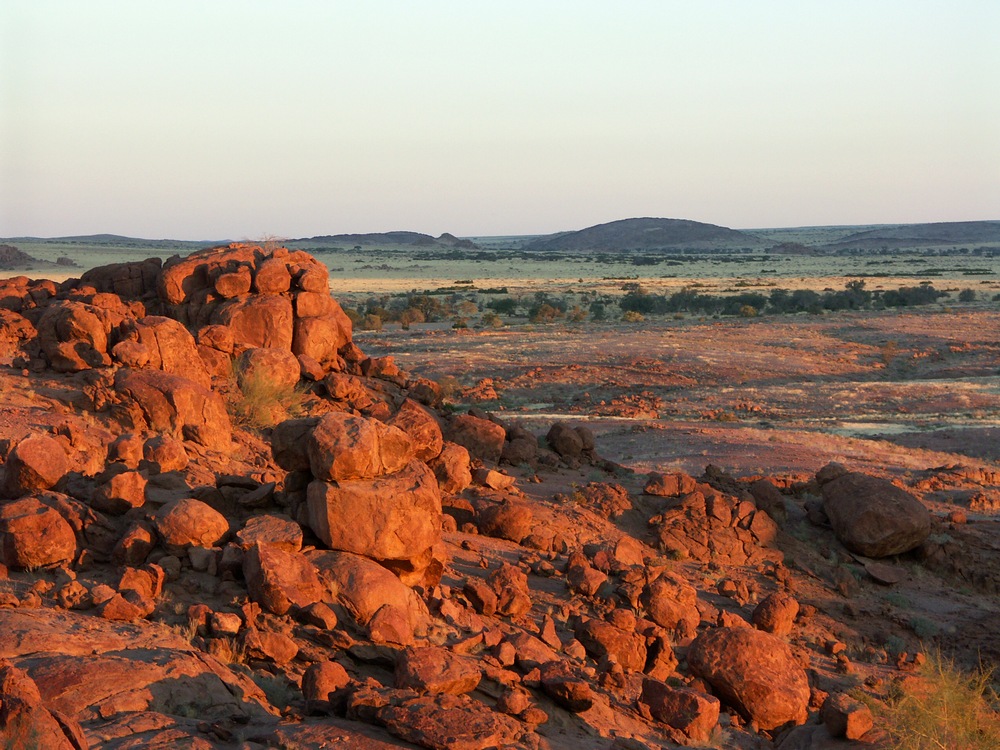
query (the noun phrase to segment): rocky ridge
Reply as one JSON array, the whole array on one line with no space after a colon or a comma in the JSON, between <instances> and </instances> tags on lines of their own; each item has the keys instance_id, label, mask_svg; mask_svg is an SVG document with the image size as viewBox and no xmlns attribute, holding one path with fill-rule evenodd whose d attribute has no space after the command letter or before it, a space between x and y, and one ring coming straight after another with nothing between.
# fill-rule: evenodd
<instances>
[{"instance_id":1,"label":"rocky ridge","mask_svg":"<svg viewBox=\"0 0 1000 750\"><path fill-rule=\"evenodd\" d=\"M833 464L806 478L733 477L710 465L700 478L672 472L639 477L602 458L587 427L555 423L544 436L480 410L456 415L443 407L439 385L406 373L389 357L367 357L353 342L351 322L327 292L327 268L306 253L236 244L177 258L104 266L63 284L21 278L0 282L0 350L5 398L0 441L0 737L13 746L80 747L402 747L453 748L668 747L714 743L729 747L844 747L880 739L861 707L846 696L861 671L873 691L913 664L859 634L850 653L842 641L848 630L810 601L860 585L837 564L827 570L785 530L808 521L833 556L861 555L876 579L894 567L872 558L916 552L932 560L941 524L910 491ZM259 430L235 424L227 406L241 394L233 374L255 368L303 390L304 413ZM857 500L876 515L852 523Z\"/></svg>"}]
</instances>

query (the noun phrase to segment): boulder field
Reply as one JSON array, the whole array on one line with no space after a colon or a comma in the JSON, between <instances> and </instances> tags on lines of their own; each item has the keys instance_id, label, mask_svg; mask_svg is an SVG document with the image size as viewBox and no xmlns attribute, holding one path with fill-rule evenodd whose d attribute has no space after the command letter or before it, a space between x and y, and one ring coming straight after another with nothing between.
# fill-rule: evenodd
<instances>
[{"instance_id":1,"label":"boulder field","mask_svg":"<svg viewBox=\"0 0 1000 750\"><path fill-rule=\"evenodd\" d=\"M90 748L522 748L773 747L861 747L880 740L865 707L848 696L863 659L871 685L886 685L888 670L909 669L906 655L893 665L884 645L861 639L847 652L848 630L836 618L857 583L819 566L787 528L808 528L829 556L871 564L923 549L937 522L916 496L890 482L830 464L811 478L733 477L710 465L701 478L667 470L643 478L602 457L587 426L556 422L541 434L495 413L444 408L438 384L402 371L391 356L368 357L354 342L350 318L328 294L328 268L304 252L235 244L177 258L102 266L61 284L21 277L0 282L0 738L3 747ZM256 426L237 420L242 378L256 374L300 396L299 412Z\"/></svg>"}]
</instances>

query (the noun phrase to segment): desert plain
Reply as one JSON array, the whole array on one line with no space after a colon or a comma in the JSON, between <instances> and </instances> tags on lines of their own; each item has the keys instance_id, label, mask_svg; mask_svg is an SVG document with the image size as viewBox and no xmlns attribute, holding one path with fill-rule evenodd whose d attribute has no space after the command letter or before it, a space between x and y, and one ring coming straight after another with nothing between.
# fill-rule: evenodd
<instances>
[{"instance_id":1,"label":"desert plain","mask_svg":"<svg viewBox=\"0 0 1000 750\"><path fill-rule=\"evenodd\" d=\"M40 249L80 264L0 282L0 457L4 458L0 600L0 734L11 747L448 748L859 748L892 746L905 696L928 690L925 665L951 661L969 675L1000 660L1000 447L1000 314L994 257L808 259L760 254L649 267L564 257L532 264L357 251L322 252L247 243L143 262L130 247L74 256L71 245ZM631 290L651 294L841 290L859 280L878 291L929 284L947 294L920 306L775 314L623 314L617 302ZM439 320L374 323L362 313L409 296L439 298L450 309ZM558 300L587 314L529 319L531 303ZM518 301L514 314L484 317L500 296ZM983 704L981 738L996 737L996 716Z\"/></svg>"}]
</instances>

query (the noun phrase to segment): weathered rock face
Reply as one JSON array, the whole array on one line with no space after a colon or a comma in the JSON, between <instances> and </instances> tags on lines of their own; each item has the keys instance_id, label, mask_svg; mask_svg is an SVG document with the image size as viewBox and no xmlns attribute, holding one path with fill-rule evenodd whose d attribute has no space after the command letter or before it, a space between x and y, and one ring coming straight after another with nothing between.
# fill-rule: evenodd
<instances>
[{"instance_id":1,"label":"weathered rock face","mask_svg":"<svg viewBox=\"0 0 1000 750\"><path fill-rule=\"evenodd\" d=\"M183 438L217 450L224 450L231 442L231 423L223 401L220 395L184 377L157 370L138 370L124 369L115 374L115 390L136 405L145 427L151 430Z\"/></svg>"},{"instance_id":2,"label":"weathered rock face","mask_svg":"<svg viewBox=\"0 0 1000 750\"><path fill-rule=\"evenodd\" d=\"M752 615L752 621L755 626L764 631L778 635L788 635L792 630L795 618L799 610L799 605L795 598L783 592L778 592L768 596L759 603Z\"/></svg>"},{"instance_id":3,"label":"weathered rock face","mask_svg":"<svg viewBox=\"0 0 1000 750\"><path fill-rule=\"evenodd\" d=\"M773 729L789 723L800 724L806 720L810 691L806 674L786 643L778 637L747 627L718 627L703 633L692 644L688 654L688 663L692 672L706 680L723 700L734 707L749 720L754 721L763 729Z\"/></svg>"},{"instance_id":4,"label":"weathered rock face","mask_svg":"<svg viewBox=\"0 0 1000 750\"><path fill-rule=\"evenodd\" d=\"M514 747L523 731L518 721L510 717L495 713L480 703L466 697L441 694L434 697L429 696L416 698L399 705L388 705L378 710L378 718L393 735L424 747L454 750L484 750L497 747Z\"/></svg>"},{"instance_id":5,"label":"weathered rock face","mask_svg":"<svg viewBox=\"0 0 1000 750\"><path fill-rule=\"evenodd\" d=\"M294 320L291 302L287 298L276 296L251 296L226 301L217 308L211 322L228 326L233 334L235 348L240 350L246 348L275 348L291 351L292 345Z\"/></svg>"},{"instance_id":6,"label":"weathered rock face","mask_svg":"<svg viewBox=\"0 0 1000 750\"><path fill-rule=\"evenodd\" d=\"M28 569L72 561L76 557L77 541L73 529L60 513L32 497L0 505L0 556L4 565L15 568Z\"/></svg>"},{"instance_id":7,"label":"weathered rock face","mask_svg":"<svg viewBox=\"0 0 1000 750\"><path fill-rule=\"evenodd\" d=\"M281 422L273 428L271 436L271 447L274 460L279 466L287 471L309 470L310 466L308 447L309 435L319 421L319 417L305 417Z\"/></svg>"},{"instance_id":8,"label":"weathered rock face","mask_svg":"<svg viewBox=\"0 0 1000 750\"><path fill-rule=\"evenodd\" d=\"M714 697L688 688L679 688L671 687L660 681L647 678L643 680L642 691L639 701L647 707L653 718L681 731L687 737L696 742L707 742L718 722L720 711L720 701Z\"/></svg>"},{"instance_id":9,"label":"weathered rock face","mask_svg":"<svg viewBox=\"0 0 1000 750\"><path fill-rule=\"evenodd\" d=\"M94 287L99 292L116 294L125 299L137 300L155 294L162 263L161 259L153 257L140 261L106 265L86 271L81 277L81 283Z\"/></svg>"},{"instance_id":10,"label":"weathered rock face","mask_svg":"<svg viewBox=\"0 0 1000 750\"><path fill-rule=\"evenodd\" d=\"M669 502L668 507L649 521L655 528L661 549L686 557L702 561L714 560L719 563L739 565L780 558L780 552L767 549L777 534L777 525L766 513L759 511L753 503L724 495L705 485L699 485L699 489Z\"/></svg>"},{"instance_id":11,"label":"weathered rock face","mask_svg":"<svg viewBox=\"0 0 1000 750\"><path fill-rule=\"evenodd\" d=\"M197 383L206 389L211 387L211 377L203 365L196 346L194 338L180 322L163 316L147 316L138 321L135 328L139 342L149 354L148 366L182 376Z\"/></svg>"},{"instance_id":12,"label":"weathered rock face","mask_svg":"<svg viewBox=\"0 0 1000 750\"><path fill-rule=\"evenodd\" d=\"M339 412L332 412L323 416L311 431L307 443L311 471L315 478L326 481L369 479L401 470L414 458L413 446L408 436L400 430L380 422Z\"/></svg>"},{"instance_id":13,"label":"weathered rock face","mask_svg":"<svg viewBox=\"0 0 1000 750\"><path fill-rule=\"evenodd\" d=\"M397 688L407 688L422 692L458 695L470 692L478 686L481 678L481 672L475 661L453 654L446 648L434 646L409 647L403 651L398 659L395 671L395 684Z\"/></svg>"},{"instance_id":14,"label":"weathered rock face","mask_svg":"<svg viewBox=\"0 0 1000 750\"><path fill-rule=\"evenodd\" d=\"M47 710L89 725L88 740L97 747L121 736L135 747L158 746L152 741L155 731L169 725L168 715L195 715L207 722L237 716L244 719L270 716L266 698L251 680L234 673L208 655L199 653L165 627L145 623L142 627L108 621L93 616L45 608L29 610L0 609L0 658L7 658L32 678ZM174 741L157 745L198 747L187 735L174 735Z\"/></svg>"},{"instance_id":15,"label":"weathered rock face","mask_svg":"<svg viewBox=\"0 0 1000 750\"><path fill-rule=\"evenodd\" d=\"M324 591L316 570L306 557L297 552L291 552L265 542L258 542L248 550L244 558L243 569L249 595L267 610L278 615L286 614L293 606L303 608L320 601L323 597Z\"/></svg>"},{"instance_id":16,"label":"weathered rock face","mask_svg":"<svg viewBox=\"0 0 1000 750\"><path fill-rule=\"evenodd\" d=\"M443 446L443 439L442 432L437 420L427 408L408 398L402 404L395 415L387 423L401 430L409 436L416 452L416 457L425 462L434 459L441 453Z\"/></svg>"},{"instance_id":17,"label":"weathered rock face","mask_svg":"<svg viewBox=\"0 0 1000 750\"><path fill-rule=\"evenodd\" d=\"M929 536L931 529L931 514L916 497L886 480L851 471L822 485L825 510L837 537L851 551L870 557L884 557L909 551L917 547Z\"/></svg>"},{"instance_id":18,"label":"weathered rock face","mask_svg":"<svg viewBox=\"0 0 1000 750\"><path fill-rule=\"evenodd\" d=\"M33 491L51 489L69 471L69 463L65 449L59 441L46 435L35 435L22 440L9 455L5 467L5 474L2 488L2 495L8 497L18 497Z\"/></svg>"},{"instance_id":19,"label":"weathered rock face","mask_svg":"<svg viewBox=\"0 0 1000 750\"><path fill-rule=\"evenodd\" d=\"M44 748L54 750L77 750L85 739L77 722L59 713L54 714L45 704L35 682L23 671L8 664L0 663L0 744L6 748Z\"/></svg>"},{"instance_id":20,"label":"weathered rock face","mask_svg":"<svg viewBox=\"0 0 1000 750\"><path fill-rule=\"evenodd\" d=\"M60 301L49 306L38 323L38 339L41 350L52 368L59 372L73 372L110 365L111 360L107 353L108 347L108 336L111 327L106 313L100 309L82 302Z\"/></svg>"},{"instance_id":21,"label":"weathered rock face","mask_svg":"<svg viewBox=\"0 0 1000 750\"><path fill-rule=\"evenodd\" d=\"M317 480L308 485L307 499L310 527L328 547L362 555L387 563L407 563L421 569L429 563L428 553L441 539L441 501L437 483L431 470L423 462L413 461L400 471L372 479L345 480L334 483Z\"/></svg>"}]
</instances>

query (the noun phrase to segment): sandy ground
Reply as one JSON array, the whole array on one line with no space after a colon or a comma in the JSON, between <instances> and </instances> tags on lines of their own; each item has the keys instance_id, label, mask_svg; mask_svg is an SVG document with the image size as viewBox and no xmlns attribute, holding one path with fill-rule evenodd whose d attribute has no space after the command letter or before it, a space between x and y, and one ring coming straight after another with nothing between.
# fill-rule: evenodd
<instances>
[{"instance_id":1,"label":"sandy ground","mask_svg":"<svg viewBox=\"0 0 1000 750\"><path fill-rule=\"evenodd\" d=\"M816 471L827 459L910 471L951 461L1000 461L1000 449L994 438L1000 426L1000 313L982 309L950 312L856 313L714 321L661 321L639 325L601 324L519 326L493 331L466 331L414 326L412 331L358 332L358 342L368 351L395 355L403 368L434 378L454 376L465 389L461 400L504 411L509 419L548 424L554 417L586 421L600 434L607 457L640 470L675 467L698 472L710 461L737 472Z\"/></svg>"}]
</instances>

